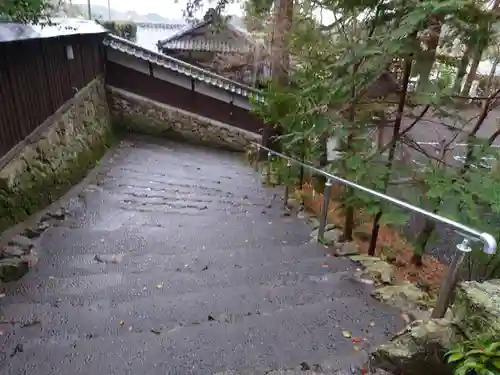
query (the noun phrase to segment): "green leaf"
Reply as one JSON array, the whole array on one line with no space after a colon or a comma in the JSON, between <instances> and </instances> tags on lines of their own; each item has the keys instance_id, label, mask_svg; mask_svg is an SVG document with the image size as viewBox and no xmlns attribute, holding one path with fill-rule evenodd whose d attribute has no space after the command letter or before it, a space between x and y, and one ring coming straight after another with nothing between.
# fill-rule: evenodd
<instances>
[{"instance_id":1,"label":"green leaf","mask_svg":"<svg viewBox=\"0 0 500 375\"><path fill-rule=\"evenodd\" d=\"M454 375L467 375L467 374L469 370L468 368L464 367L460 367L455 370Z\"/></svg>"},{"instance_id":2,"label":"green leaf","mask_svg":"<svg viewBox=\"0 0 500 375\"><path fill-rule=\"evenodd\" d=\"M447 362L449 363L453 363L461 360L466 357L465 356L463 353L460 353L456 352L458 353L453 353L447 357Z\"/></svg>"},{"instance_id":3,"label":"green leaf","mask_svg":"<svg viewBox=\"0 0 500 375\"><path fill-rule=\"evenodd\" d=\"M489 352L498 352L499 355L500 353L500 342L493 342L485 347L485 351L486 350Z\"/></svg>"}]
</instances>

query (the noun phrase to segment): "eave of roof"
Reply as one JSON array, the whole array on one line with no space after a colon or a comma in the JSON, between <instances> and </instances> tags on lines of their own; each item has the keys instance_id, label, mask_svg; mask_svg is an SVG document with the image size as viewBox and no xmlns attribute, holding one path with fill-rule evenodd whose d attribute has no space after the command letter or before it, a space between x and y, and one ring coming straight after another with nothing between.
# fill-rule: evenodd
<instances>
[{"instance_id":1,"label":"eave of roof","mask_svg":"<svg viewBox=\"0 0 500 375\"><path fill-rule=\"evenodd\" d=\"M7 22L0 22L0 42L10 42L34 39L40 39L74 35L91 34L104 34L108 32L104 27L100 26L97 22L83 19L71 18L51 18L49 24L47 21L36 24L22 24Z\"/></svg>"},{"instance_id":2,"label":"eave of roof","mask_svg":"<svg viewBox=\"0 0 500 375\"><path fill-rule=\"evenodd\" d=\"M183 61L167 55L151 51L132 42L114 35L109 34L104 43L107 47L136 57L154 64L162 66L178 73L206 83L217 88L249 98L251 97L258 101L264 100L263 99L260 91L250 87L190 64Z\"/></svg>"},{"instance_id":3,"label":"eave of roof","mask_svg":"<svg viewBox=\"0 0 500 375\"><path fill-rule=\"evenodd\" d=\"M168 38L158 41L157 47L170 49L168 45L173 43L185 35L196 30L206 26L210 24L213 20L205 20L193 25L188 25L188 26L169 36ZM246 42L251 45L256 45L257 41L245 30L239 27L232 25L229 20L223 25L226 27L237 35L245 39Z\"/></svg>"}]
</instances>

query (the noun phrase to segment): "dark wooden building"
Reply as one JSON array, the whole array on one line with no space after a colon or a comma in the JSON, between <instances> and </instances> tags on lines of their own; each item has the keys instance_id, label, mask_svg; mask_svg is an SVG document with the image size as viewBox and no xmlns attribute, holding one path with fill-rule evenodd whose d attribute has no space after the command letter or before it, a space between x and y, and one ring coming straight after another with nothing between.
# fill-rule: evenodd
<instances>
[{"instance_id":1,"label":"dark wooden building","mask_svg":"<svg viewBox=\"0 0 500 375\"><path fill-rule=\"evenodd\" d=\"M0 23L0 166L7 160L9 151L35 131L48 118L81 89L97 77L103 74L105 65L103 40L107 31L93 21L73 19L52 19L52 25L25 25L10 23Z\"/></svg>"}]
</instances>

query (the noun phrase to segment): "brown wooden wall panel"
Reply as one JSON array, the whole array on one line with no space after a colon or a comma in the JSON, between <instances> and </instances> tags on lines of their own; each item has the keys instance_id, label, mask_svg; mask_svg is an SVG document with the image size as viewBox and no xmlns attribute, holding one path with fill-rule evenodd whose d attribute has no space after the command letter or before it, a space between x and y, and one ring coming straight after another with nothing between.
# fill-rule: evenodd
<instances>
[{"instance_id":1,"label":"brown wooden wall panel","mask_svg":"<svg viewBox=\"0 0 500 375\"><path fill-rule=\"evenodd\" d=\"M102 53L102 43L103 35L77 35L43 39L34 39L4 43L0 43L0 158L6 154L9 150L31 133L68 100L95 78L104 72L104 61ZM67 60L66 45L72 45L74 54L74 60Z\"/></svg>"},{"instance_id":2,"label":"brown wooden wall panel","mask_svg":"<svg viewBox=\"0 0 500 375\"><path fill-rule=\"evenodd\" d=\"M256 133L261 133L264 126L263 122L255 115L244 109L228 103L203 95L199 93L134 70L112 62L107 62L106 79L107 84L145 97L178 108L249 131Z\"/></svg>"}]
</instances>

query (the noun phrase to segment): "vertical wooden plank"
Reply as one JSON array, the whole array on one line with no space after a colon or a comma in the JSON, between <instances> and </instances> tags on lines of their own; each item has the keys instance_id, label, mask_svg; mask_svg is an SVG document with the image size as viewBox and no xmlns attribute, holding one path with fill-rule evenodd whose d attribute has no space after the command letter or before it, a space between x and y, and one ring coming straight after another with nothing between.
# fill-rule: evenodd
<instances>
[{"instance_id":1,"label":"vertical wooden plank","mask_svg":"<svg viewBox=\"0 0 500 375\"><path fill-rule=\"evenodd\" d=\"M30 40L22 42L22 49L19 55L22 58L17 62L19 69L18 83L19 87L18 92L23 97L24 105L22 110L26 115L26 119L23 127L25 136L29 135L37 126L36 121L38 108L35 97L36 93L34 91L34 83L35 79L32 65L33 61L33 54L30 48Z\"/></svg>"},{"instance_id":2,"label":"vertical wooden plank","mask_svg":"<svg viewBox=\"0 0 500 375\"><path fill-rule=\"evenodd\" d=\"M66 46L72 43L68 43L64 37L58 37L55 42L53 46L53 52L55 57L55 61L57 69L60 73L58 77L59 81L61 82L61 86L63 90L63 101L58 105L60 106L66 101L73 97L74 93L73 87L75 86L72 79L72 62L75 60L68 60L66 53Z\"/></svg>"},{"instance_id":3,"label":"vertical wooden plank","mask_svg":"<svg viewBox=\"0 0 500 375\"><path fill-rule=\"evenodd\" d=\"M59 61L61 53L60 49L61 49L60 43L58 38L56 39L48 39L44 42L45 48L45 55L47 60L50 67L51 74L50 78L54 90L53 105L53 113L64 103L65 99L65 88L64 83L65 71L60 68Z\"/></svg>"},{"instance_id":4,"label":"vertical wooden plank","mask_svg":"<svg viewBox=\"0 0 500 375\"><path fill-rule=\"evenodd\" d=\"M81 50L78 37L74 36L75 37L71 37L74 53L74 61L73 59L74 67L74 74L76 85L78 89L78 90L82 89L84 80L83 76L83 72L81 58Z\"/></svg>"},{"instance_id":5,"label":"vertical wooden plank","mask_svg":"<svg viewBox=\"0 0 500 375\"><path fill-rule=\"evenodd\" d=\"M93 79L93 75L92 68L89 64L88 52L89 50L89 41L86 39L90 36L82 35L80 37L81 44L80 42L80 48L82 63L82 67L84 74L84 85L87 85Z\"/></svg>"},{"instance_id":6,"label":"vertical wooden plank","mask_svg":"<svg viewBox=\"0 0 500 375\"><path fill-rule=\"evenodd\" d=\"M28 111L26 111L28 104L26 100L23 78L22 62L24 50L24 46L22 42L15 42L15 54L10 54L6 56L7 63L10 67L9 72L9 81L12 88L12 94L16 108L16 112L19 119L18 128L16 130L18 140L22 139L29 134L29 127L30 119Z\"/></svg>"},{"instance_id":7,"label":"vertical wooden plank","mask_svg":"<svg viewBox=\"0 0 500 375\"><path fill-rule=\"evenodd\" d=\"M4 58L11 51L6 44L0 45L0 101L2 110L0 110L0 157L6 154L17 142L16 132L14 130L18 125L18 121L12 95L12 88L9 81L8 72L9 67Z\"/></svg>"},{"instance_id":8,"label":"vertical wooden plank","mask_svg":"<svg viewBox=\"0 0 500 375\"><path fill-rule=\"evenodd\" d=\"M49 58L46 53L45 45L43 39L41 39L37 42L39 42L40 57L43 74L44 84L46 88L47 86L48 95L46 95L46 113L48 113L47 117L54 113L57 108L55 104L58 100L59 95L58 90L58 86L54 79L54 75L51 64Z\"/></svg>"},{"instance_id":9,"label":"vertical wooden plank","mask_svg":"<svg viewBox=\"0 0 500 375\"><path fill-rule=\"evenodd\" d=\"M97 76L95 67L94 62L94 56L93 52L95 48L96 48L95 43L99 43L98 42L97 38L93 37L88 37L86 41L86 62L90 76L94 79Z\"/></svg>"},{"instance_id":10,"label":"vertical wooden plank","mask_svg":"<svg viewBox=\"0 0 500 375\"><path fill-rule=\"evenodd\" d=\"M42 86L43 76L44 72L40 70L40 56L39 45L36 40L28 40L26 44L26 54L28 58L23 64L26 72L27 72L26 77L28 81L29 89L27 90L30 103L30 110L32 114L30 131L35 130L46 118L44 106L45 97L47 96L47 87Z\"/></svg>"}]
</instances>

